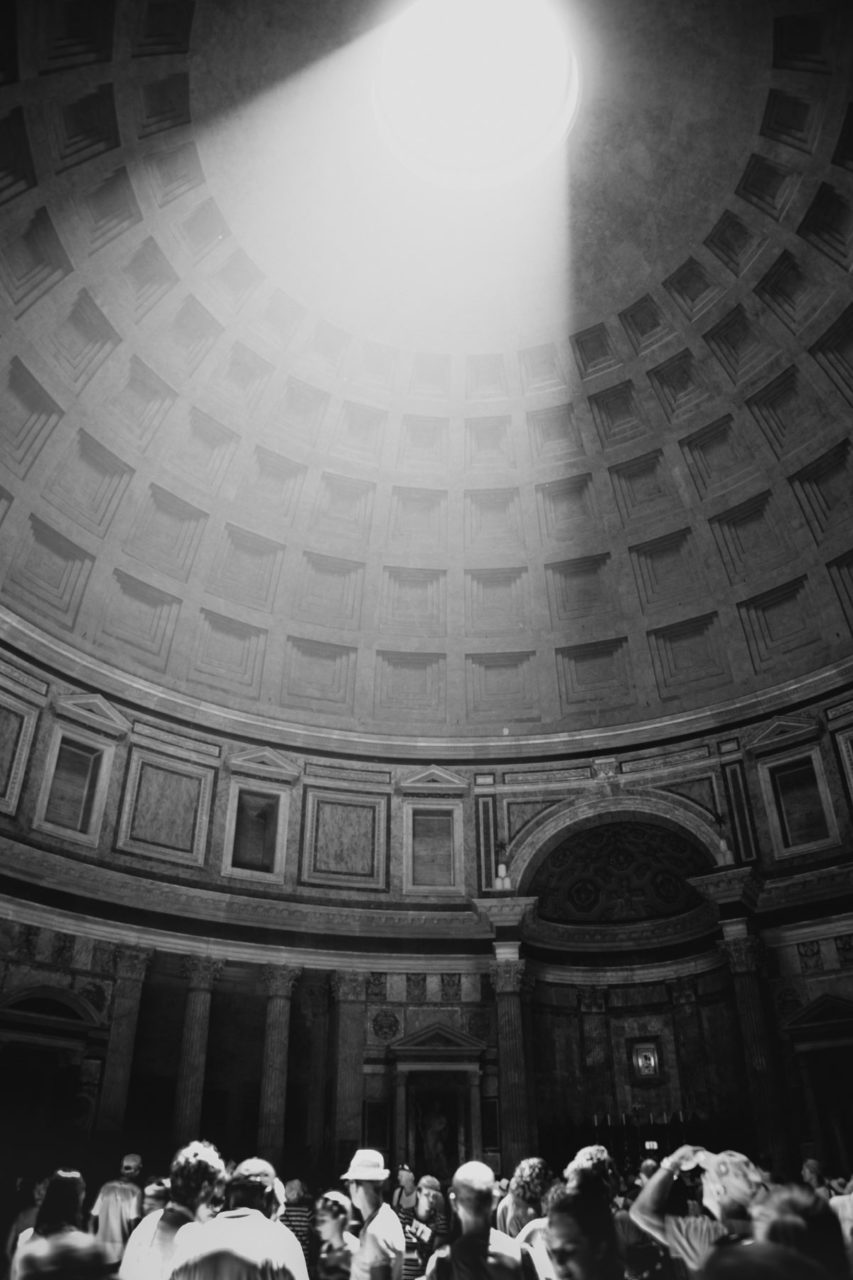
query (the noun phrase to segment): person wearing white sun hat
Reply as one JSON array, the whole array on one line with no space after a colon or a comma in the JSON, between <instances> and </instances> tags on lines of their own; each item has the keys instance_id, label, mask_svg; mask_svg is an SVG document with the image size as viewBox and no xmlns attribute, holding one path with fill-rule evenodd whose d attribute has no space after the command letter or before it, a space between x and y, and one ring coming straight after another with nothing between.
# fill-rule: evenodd
<instances>
[{"instance_id":1,"label":"person wearing white sun hat","mask_svg":"<svg viewBox=\"0 0 853 1280\"><path fill-rule=\"evenodd\" d=\"M358 1209L364 1220L357 1249L352 1259L350 1280L401 1280L405 1250L405 1238L402 1225L396 1213L383 1199L383 1185L390 1173L380 1152L372 1149L358 1149L353 1156L348 1170L342 1175L354 1207Z\"/></svg>"}]
</instances>

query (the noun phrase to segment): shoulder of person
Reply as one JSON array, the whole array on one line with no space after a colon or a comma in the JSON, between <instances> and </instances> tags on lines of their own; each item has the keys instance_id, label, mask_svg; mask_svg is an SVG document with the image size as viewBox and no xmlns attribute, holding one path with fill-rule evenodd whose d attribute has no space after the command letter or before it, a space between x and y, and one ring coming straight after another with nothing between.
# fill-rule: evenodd
<instances>
[{"instance_id":1,"label":"shoulder of person","mask_svg":"<svg viewBox=\"0 0 853 1280\"><path fill-rule=\"evenodd\" d=\"M515 1238L519 1244L531 1244L544 1230L547 1226L547 1217L538 1217L529 1221L519 1232Z\"/></svg>"},{"instance_id":2,"label":"shoulder of person","mask_svg":"<svg viewBox=\"0 0 853 1280\"><path fill-rule=\"evenodd\" d=\"M697 1270L701 1269L707 1259L707 1252L719 1241L728 1235L727 1229L716 1219L700 1216L675 1217L667 1215L664 1220L667 1245L689 1266Z\"/></svg>"},{"instance_id":3,"label":"shoulder of person","mask_svg":"<svg viewBox=\"0 0 853 1280\"><path fill-rule=\"evenodd\" d=\"M443 1245L433 1252L427 1263L425 1274L428 1280L449 1280L452 1273L452 1254L450 1245Z\"/></svg>"},{"instance_id":4,"label":"shoulder of person","mask_svg":"<svg viewBox=\"0 0 853 1280\"><path fill-rule=\"evenodd\" d=\"M491 1228L489 1236L489 1252L508 1256L518 1259L521 1255L521 1243L518 1239L513 1237L497 1228Z\"/></svg>"}]
</instances>

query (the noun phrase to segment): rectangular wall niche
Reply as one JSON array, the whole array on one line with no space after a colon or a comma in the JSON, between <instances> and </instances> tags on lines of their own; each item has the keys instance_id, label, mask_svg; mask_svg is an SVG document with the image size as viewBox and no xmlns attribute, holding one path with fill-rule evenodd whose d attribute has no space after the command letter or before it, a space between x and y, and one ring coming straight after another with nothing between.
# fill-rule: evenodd
<instances>
[{"instance_id":1,"label":"rectangular wall niche","mask_svg":"<svg viewBox=\"0 0 853 1280\"><path fill-rule=\"evenodd\" d=\"M269 881L271 877L283 878L289 804L289 793L287 789L259 781L231 781L225 832L225 859L223 865L223 875L235 878Z\"/></svg>"},{"instance_id":2,"label":"rectangular wall niche","mask_svg":"<svg viewBox=\"0 0 853 1280\"><path fill-rule=\"evenodd\" d=\"M132 751L116 847L124 851L182 862L203 863L213 785L213 770L186 760L178 760L137 748Z\"/></svg>"},{"instance_id":3,"label":"rectangular wall niche","mask_svg":"<svg viewBox=\"0 0 853 1280\"><path fill-rule=\"evenodd\" d=\"M462 801L430 800L425 803L406 803L404 810L404 889L406 893L437 894L458 894L464 891L463 845L462 834Z\"/></svg>"},{"instance_id":4,"label":"rectangular wall niche","mask_svg":"<svg viewBox=\"0 0 853 1280\"><path fill-rule=\"evenodd\" d=\"M385 795L355 794L307 789L304 801L303 844L301 864L301 882L309 884L378 890L385 890L388 841L388 801Z\"/></svg>"},{"instance_id":5,"label":"rectangular wall niche","mask_svg":"<svg viewBox=\"0 0 853 1280\"><path fill-rule=\"evenodd\" d=\"M818 746L809 751L792 753L759 764L759 774L774 850L777 856L790 856L831 846L839 841L837 826Z\"/></svg>"},{"instance_id":6,"label":"rectangular wall niche","mask_svg":"<svg viewBox=\"0 0 853 1280\"><path fill-rule=\"evenodd\" d=\"M44 778L37 804L34 826L90 846L97 844L104 809L110 769L114 752L113 746L82 730L75 729L72 734L55 725L45 764Z\"/></svg>"},{"instance_id":7,"label":"rectangular wall niche","mask_svg":"<svg viewBox=\"0 0 853 1280\"><path fill-rule=\"evenodd\" d=\"M0 689L0 813L12 814L16 812L24 777L27 760L34 733L38 713L36 708L16 698Z\"/></svg>"}]
</instances>

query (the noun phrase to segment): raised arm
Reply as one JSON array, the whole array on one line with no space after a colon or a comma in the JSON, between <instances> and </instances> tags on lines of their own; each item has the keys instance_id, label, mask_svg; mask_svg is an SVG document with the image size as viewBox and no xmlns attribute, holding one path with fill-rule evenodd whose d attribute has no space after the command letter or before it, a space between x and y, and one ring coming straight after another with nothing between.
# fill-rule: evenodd
<instances>
[{"instance_id":1,"label":"raised arm","mask_svg":"<svg viewBox=\"0 0 853 1280\"><path fill-rule=\"evenodd\" d=\"M665 1210L675 1176L683 1169L694 1167L699 1162L698 1158L703 1149L689 1145L684 1145L662 1160L659 1169L648 1180L630 1207L628 1211L633 1222L661 1243L666 1243Z\"/></svg>"}]
</instances>

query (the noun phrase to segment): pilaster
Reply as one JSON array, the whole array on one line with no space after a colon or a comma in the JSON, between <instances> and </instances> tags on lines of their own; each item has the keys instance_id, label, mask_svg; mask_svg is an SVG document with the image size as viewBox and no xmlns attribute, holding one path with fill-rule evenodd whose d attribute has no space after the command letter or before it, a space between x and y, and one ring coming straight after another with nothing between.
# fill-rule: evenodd
<instances>
[{"instance_id":1,"label":"pilaster","mask_svg":"<svg viewBox=\"0 0 853 1280\"><path fill-rule=\"evenodd\" d=\"M131 1073L141 997L145 976L153 952L131 948L118 948L116 952L116 978L114 986L109 1037L101 1084L96 1125L101 1134L120 1133L123 1128Z\"/></svg>"}]
</instances>

